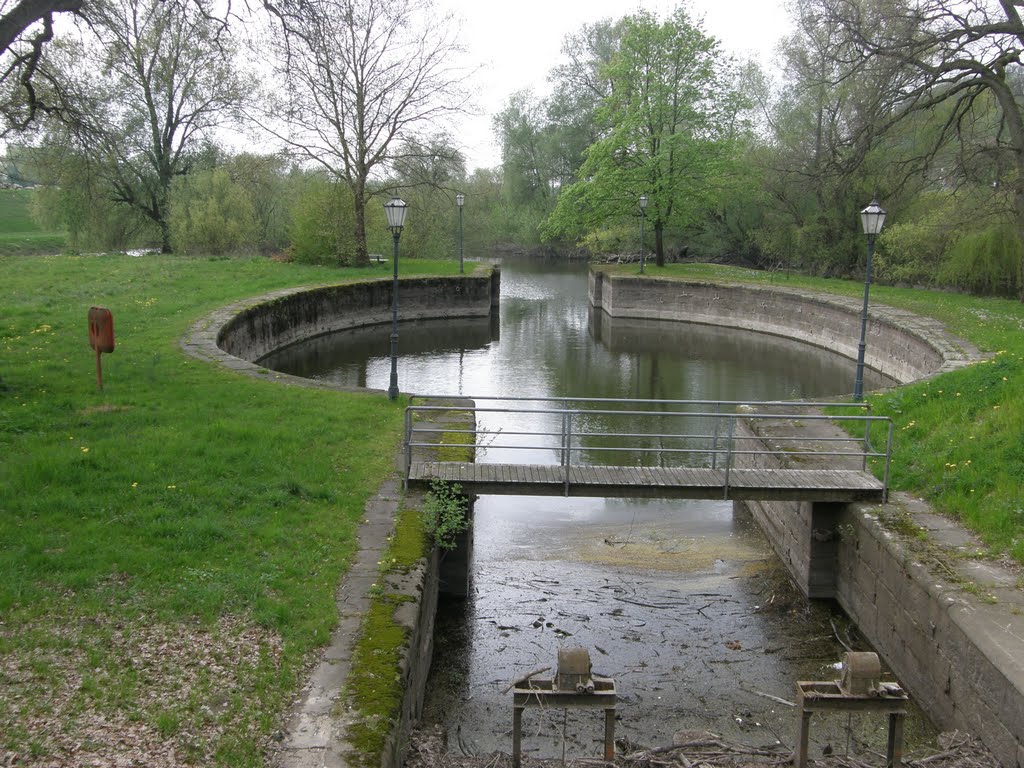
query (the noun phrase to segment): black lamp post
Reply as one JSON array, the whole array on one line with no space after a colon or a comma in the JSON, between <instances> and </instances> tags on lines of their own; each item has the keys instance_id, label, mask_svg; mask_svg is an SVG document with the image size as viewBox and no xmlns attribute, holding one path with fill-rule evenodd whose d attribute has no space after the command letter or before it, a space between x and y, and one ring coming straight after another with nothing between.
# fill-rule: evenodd
<instances>
[{"instance_id":1,"label":"black lamp post","mask_svg":"<svg viewBox=\"0 0 1024 768\"><path fill-rule=\"evenodd\" d=\"M887 212L881 208L876 200L872 200L871 204L860 212L864 232L867 237L867 258L865 283L856 374L854 388L854 401L860 401L863 397L863 374L865 353L869 295L872 276L872 262L875 237L881 232Z\"/></svg>"},{"instance_id":2,"label":"black lamp post","mask_svg":"<svg viewBox=\"0 0 1024 768\"><path fill-rule=\"evenodd\" d=\"M640 273L644 274L645 258L644 232L645 226L645 213L648 202L648 195L641 195L639 198L639 205L641 213L640 238Z\"/></svg>"},{"instance_id":3,"label":"black lamp post","mask_svg":"<svg viewBox=\"0 0 1024 768\"><path fill-rule=\"evenodd\" d=\"M388 225L393 237L393 277L392 300L392 330L390 338L390 381L388 391L388 399L395 400L399 395L397 371L398 313L398 267L399 241L404 224L407 210L407 204L396 196L384 204Z\"/></svg>"},{"instance_id":4,"label":"black lamp post","mask_svg":"<svg viewBox=\"0 0 1024 768\"><path fill-rule=\"evenodd\" d=\"M464 271L463 266L464 245L463 234L463 208L465 201L465 196L462 192L456 195L456 201L459 211L459 271L461 275Z\"/></svg>"}]
</instances>

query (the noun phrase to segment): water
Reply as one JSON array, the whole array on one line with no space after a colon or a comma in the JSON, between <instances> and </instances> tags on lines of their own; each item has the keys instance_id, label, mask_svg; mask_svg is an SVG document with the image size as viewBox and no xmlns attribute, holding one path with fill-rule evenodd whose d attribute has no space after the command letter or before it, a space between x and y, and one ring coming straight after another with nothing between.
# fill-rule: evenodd
<instances>
[{"instance_id":1,"label":"water","mask_svg":"<svg viewBox=\"0 0 1024 768\"><path fill-rule=\"evenodd\" d=\"M482 754L511 748L511 695L501 693L509 682L533 670L556 664L558 647L579 645L589 649L596 673L614 678L619 695L617 736L646 747L668 744L678 730L707 730L750 745L792 744L796 726L793 702L795 680L831 680L843 651L835 633L861 650L868 649L834 606L808 603L794 593L783 570L752 519L723 502L531 497L480 497L475 508L471 598L443 602L438 617L437 644L424 721L446 726L453 749ZM410 323L399 327L399 382L403 391L430 394L752 400L825 397L852 391L855 363L823 351L777 337L688 324L615 320L587 310L585 268L517 261L503 264L500 319ZM387 326L344 333L298 345L261 361L266 367L348 385L387 388L390 367ZM542 757L600 755L603 720L598 713L527 710L524 720L524 751ZM884 751L885 717L815 718L811 732L813 756L829 745L839 754L862 746ZM908 744L930 740L930 726L916 713L906 725ZM553 461L553 453L540 452L519 461ZM885 383L867 371L867 389Z\"/></svg>"}]
</instances>

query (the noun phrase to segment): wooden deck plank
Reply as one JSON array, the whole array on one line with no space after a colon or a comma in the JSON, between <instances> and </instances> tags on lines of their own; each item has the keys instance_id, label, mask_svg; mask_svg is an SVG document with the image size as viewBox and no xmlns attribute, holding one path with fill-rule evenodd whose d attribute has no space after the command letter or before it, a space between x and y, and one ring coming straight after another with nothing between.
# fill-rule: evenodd
<instances>
[{"instance_id":1,"label":"wooden deck plank","mask_svg":"<svg viewBox=\"0 0 1024 768\"><path fill-rule=\"evenodd\" d=\"M695 498L757 498L760 491L769 499L818 500L829 501L881 499L885 490L882 482L868 472L844 469L822 470L782 469L732 469L729 474L729 494L725 493L725 470L702 467L573 466L568 469L571 494L600 496L610 493L623 496ZM565 468L559 465L437 462L413 462L408 471L408 482L426 485L434 477L462 484L469 493L516 494L518 488L529 487L531 492L564 493Z\"/></svg>"}]
</instances>

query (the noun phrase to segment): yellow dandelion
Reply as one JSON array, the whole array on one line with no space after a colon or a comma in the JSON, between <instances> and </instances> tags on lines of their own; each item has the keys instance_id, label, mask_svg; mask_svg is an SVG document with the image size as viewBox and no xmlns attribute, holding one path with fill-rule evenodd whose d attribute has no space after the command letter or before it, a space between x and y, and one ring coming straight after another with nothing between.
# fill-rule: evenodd
<instances>
[{"instance_id":1,"label":"yellow dandelion","mask_svg":"<svg viewBox=\"0 0 1024 768\"><path fill-rule=\"evenodd\" d=\"M81 448L81 451L85 454L89 453L90 448L83 446Z\"/></svg>"}]
</instances>

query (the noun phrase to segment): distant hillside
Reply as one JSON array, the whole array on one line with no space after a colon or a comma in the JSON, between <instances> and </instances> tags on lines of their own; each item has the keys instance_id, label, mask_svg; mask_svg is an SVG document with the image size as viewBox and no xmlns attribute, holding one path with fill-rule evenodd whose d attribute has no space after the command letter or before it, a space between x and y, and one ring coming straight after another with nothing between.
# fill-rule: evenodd
<instances>
[{"instance_id":1,"label":"distant hillside","mask_svg":"<svg viewBox=\"0 0 1024 768\"><path fill-rule=\"evenodd\" d=\"M0 254L31 254L58 253L63 249L65 242L65 233L54 231L45 231L39 228L32 219L30 212L32 192L26 189L0 189Z\"/></svg>"}]
</instances>

